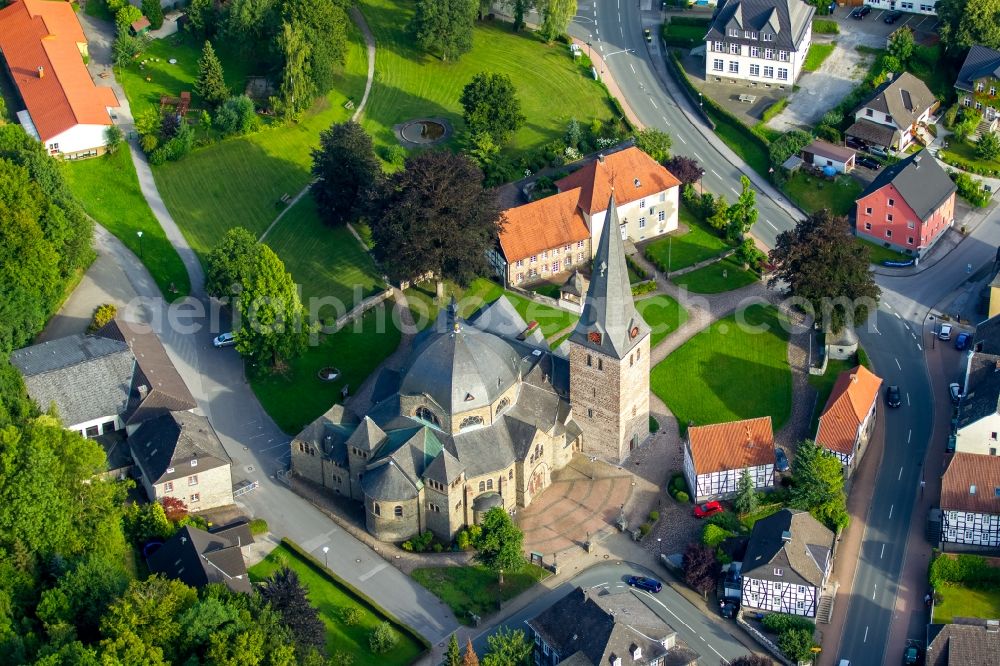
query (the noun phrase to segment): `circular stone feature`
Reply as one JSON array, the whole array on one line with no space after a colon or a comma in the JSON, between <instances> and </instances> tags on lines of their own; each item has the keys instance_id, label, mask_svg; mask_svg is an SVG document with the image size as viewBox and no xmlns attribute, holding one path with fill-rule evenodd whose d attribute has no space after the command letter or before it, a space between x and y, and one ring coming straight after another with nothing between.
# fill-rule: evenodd
<instances>
[{"instance_id":1,"label":"circular stone feature","mask_svg":"<svg viewBox=\"0 0 1000 666\"><path fill-rule=\"evenodd\" d=\"M339 369L332 367L324 367L318 372L318 376L320 380L329 382L330 381L335 381L339 377L340 373Z\"/></svg>"},{"instance_id":2,"label":"circular stone feature","mask_svg":"<svg viewBox=\"0 0 1000 666\"><path fill-rule=\"evenodd\" d=\"M423 147L438 144L448 139L453 132L449 122L442 118L420 118L404 122L394 127L395 132L397 137L404 146L415 147Z\"/></svg>"}]
</instances>

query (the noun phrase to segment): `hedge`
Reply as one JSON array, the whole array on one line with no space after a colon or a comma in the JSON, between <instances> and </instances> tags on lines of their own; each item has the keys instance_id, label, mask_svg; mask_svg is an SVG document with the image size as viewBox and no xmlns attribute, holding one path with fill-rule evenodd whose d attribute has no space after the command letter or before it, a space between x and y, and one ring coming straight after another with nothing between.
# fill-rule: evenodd
<instances>
[{"instance_id":1,"label":"hedge","mask_svg":"<svg viewBox=\"0 0 1000 666\"><path fill-rule=\"evenodd\" d=\"M932 587L936 588L945 583L960 583L974 585L1000 585L1000 567L991 566L983 556L961 554L954 557L947 555L941 554L932 561L929 571L929 581Z\"/></svg>"},{"instance_id":2,"label":"hedge","mask_svg":"<svg viewBox=\"0 0 1000 666\"><path fill-rule=\"evenodd\" d=\"M761 122L766 123L781 112L787 106L788 98L781 98L770 106L762 113Z\"/></svg>"},{"instance_id":3,"label":"hedge","mask_svg":"<svg viewBox=\"0 0 1000 666\"><path fill-rule=\"evenodd\" d=\"M632 285L631 290L633 296L638 296L650 293L657 289L657 284L655 280L649 280Z\"/></svg>"},{"instance_id":4,"label":"hedge","mask_svg":"<svg viewBox=\"0 0 1000 666\"><path fill-rule=\"evenodd\" d=\"M715 123L700 104L699 92L690 81L684 72L676 51L670 50L669 57L664 58L667 68L686 93L693 106L703 118L711 129L715 129ZM706 97L704 101L710 101Z\"/></svg>"},{"instance_id":5,"label":"hedge","mask_svg":"<svg viewBox=\"0 0 1000 666\"><path fill-rule=\"evenodd\" d=\"M777 634L782 634L789 631L798 630L805 630L812 634L815 630L815 626L814 622L804 617L781 613L772 613L765 616L762 621L762 625L767 631Z\"/></svg>"},{"instance_id":6,"label":"hedge","mask_svg":"<svg viewBox=\"0 0 1000 666\"><path fill-rule=\"evenodd\" d=\"M402 622L353 585L326 567L313 556L304 550L297 544L284 537L281 542L284 546L296 553L319 574L329 579L335 584L341 587L359 603L364 605L387 620L402 632L407 634L428 650L432 648L432 644L413 628Z\"/></svg>"},{"instance_id":7,"label":"hedge","mask_svg":"<svg viewBox=\"0 0 1000 666\"><path fill-rule=\"evenodd\" d=\"M712 19L692 16L676 16L670 18L670 23L677 25L694 26L702 27L703 26L707 28L711 22Z\"/></svg>"},{"instance_id":8,"label":"hedge","mask_svg":"<svg viewBox=\"0 0 1000 666\"><path fill-rule=\"evenodd\" d=\"M814 34L838 34L840 33L838 24L834 20L826 19L814 19L812 25L812 30Z\"/></svg>"}]
</instances>

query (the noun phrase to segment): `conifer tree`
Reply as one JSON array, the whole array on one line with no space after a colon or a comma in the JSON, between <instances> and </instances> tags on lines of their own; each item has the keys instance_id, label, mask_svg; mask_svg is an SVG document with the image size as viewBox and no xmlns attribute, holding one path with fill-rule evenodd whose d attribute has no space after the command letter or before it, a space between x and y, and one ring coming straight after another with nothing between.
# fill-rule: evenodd
<instances>
[{"instance_id":1,"label":"conifer tree","mask_svg":"<svg viewBox=\"0 0 1000 666\"><path fill-rule=\"evenodd\" d=\"M195 90L209 106L216 107L222 104L231 94L225 82L223 70L221 63L217 57L210 41L206 41L198 64L199 72L194 86Z\"/></svg>"}]
</instances>

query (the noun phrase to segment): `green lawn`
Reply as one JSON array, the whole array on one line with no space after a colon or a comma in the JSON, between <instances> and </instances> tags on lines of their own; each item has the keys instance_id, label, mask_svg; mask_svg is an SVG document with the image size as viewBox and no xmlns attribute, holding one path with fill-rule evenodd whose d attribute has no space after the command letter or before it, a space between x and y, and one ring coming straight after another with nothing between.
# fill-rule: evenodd
<instances>
[{"instance_id":1,"label":"green lawn","mask_svg":"<svg viewBox=\"0 0 1000 666\"><path fill-rule=\"evenodd\" d=\"M464 128L459 100L463 87L479 72L488 71L509 75L517 89L523 114L529 119L514 136L508 150L516 154L538 147L547 142L564 136L568 121L574 116L584 127L594 118L608 119L613 115L604 90L573 61L565 44L544 45L532 32L512 33L509 24L498 22L476 24L473 36L473 49L456 61L444 62L415 48L407 27L413 14L413 3L396 0L362 0L358 5L375 35L377 46L375 80L363 122L378 145L396 144L392 129L393 125L418 117L436 116L449 119L461 141Z\"/></svg>"},{"instance_id":2,"label":"green lawn","mask_svg":"<svg viewBox=\"0 0 1000 666\"><path fill-rule=\"evenodd\" d=\"M506 601L516 597L551 574L546 570L534 565L527 565L517 574L504 573L504 585L501 587L496 573L481 566L464 566L417 568L411 575L413 579L444 601L451 609L459 621L467 625L471 625L470 612L483 617L490 615L497 610L498 600Z\"/></svg>"},{"instance_id":3,"label":"green lawn","mask_svg":"<svg viewBox=\"0 0 1000 666\"><path fill-rule=\"evenodd\" d=\"M367 312L364 316L331 335L321 335L319 344L309 346L301 356L292 360L285 372L255 377L249 372L251 387L264 408L284 432L293 435L336 403L341 401L341 389L346 383L352 395L383 360L397 349L401 335L399 329L392 322L392 300ZM316 373L329 365L341 370L340 378L331 382L321 381Z\"/></svg>"},{"instance_id":4,"label":"green lawn","mask_svg":"<svg viewBox=\"0 0 1000 666\"><path fill-rule=\"evenodd\" d=\"M713 294L729 291L749 285L759 279L757 275L745 269L730 256L719 261L671 279L676 285L687 288L692 293Z\"/></svg>"},{"instance_id":5,"label":"green lawn","mask_svg":"<svg viewBox=\"0 0 1000 666\"><path fill-rule=\"evenodd\" d=\"M808 380L810 384L817 392L816 400L808 433L810 437L814 435L818 426L819 417L823 410L840 373L853 368L858 364L853 360L832 360L828 361L826 372L822 375L809 375Z\"/></svg>"},{"instance_id":6,"label":"green lawn","mask_svg":"<svg viewBox=\"0 0 1000 666\"><path fill-rule=\"evenodd\" d=\"M688 341L651 370L651 388L668 406L684 430L688 422L703 425L768 415L772 417L773 427L776 432L788 418L792 394L792 378L787 359L788 332L786 319L770 306L753 305L745 310L720 320Z\"/></svg>"},{"instance_id":7,"label":"green lawn","mask_svg":"<svg viewBox=\"0 0 1000 666\"><path fill-rule=\"evenodd\" d=\"M636 308L646 322L652 328L650 346L655 347L687 320L688 315L685 309L678 304L676 300L667 295L658 295L653 297L636 301Z\"/></svg>"},{"instance_id":8,"label":"green lawn","mask_svg":"<svg viewBox=\"0 0 1000 666\"><path fill-rule=\"evenodd\" d=\"M228 139L194 151L181 160L154 167L158 188L173 216L196 251L203 257L226 231L235 226L243 226L259 236L283 208L279 198L286 193L293 196L310 181L311 151L318 143L319 133L333 123L347 120L352 112L342 107L348 97L359 101L364 90L366 59L362 38L353 23L349 23L348 46L344 71L334 90L325 98L320 100L297 122L267 129L247 137Z\"/></svg>"},{"instance_id":9,"label":"green lawn","mask_svg":"<svg viewBox=\"0 0 1000 666\"><path fill-rule=\"evenodd\" d=\"M683 205L679 214L680 221L688 227L688 231L680 235L672 234L668 237L664 237L650 243L645 248L645 256L664 272L682 269L718 255L731 247L715 231L694 217Z\"/></svg>"},{"instance_id":10,"label":"green lawn","mask_svg":"<svg viewBox=\"0 0 1000 666\"><path fill-rule=\"evenodd\" d=\"M897 251L893 249L887 248L866 239L856 237L855 241L868 247L870 252L870 262L874 264L880 264L884 261L907 261L913 259L913 257Z\"/></svg>"},{"instance_id":11,"label":"green lawn","mask_svg":"<svg viewBox=\"0 0 1000 666\"><path fill-rule=\"evenodd\" d=\"M770 158L767 148L761 143L747 139L747 134L749 130L745 131L738 126L736 121L716 111L707 105L705 109L712 120L716 125L715 132L729 148L742 158L745 162L759 174L765 178L769 178Z\"/></svg>"},{"instance_id":12,"label":"green lawn","mask_svg":"<svg viewBox=\"0 0 1000 666\"><path fill-rule=\"evenodd\" d=\"M191 287L188 274L177 252L167 239L159 223L153 215L140 191L135 169L127 146L123 146L114 154L90 159L67 162L65 172L70 188L89 214L118 238L142 259L163 294L170 300L187 296ZM142 232L141 253L138 231ZM170 293L171 284L176 288L176 293Z\"/></svg>"},{"instance_id":13,"label":"green lawn","mask_svg":"<svg viewBox=\"0 0 1000 666\"><path fill-rule=\"evenodd\" d=\"M942 598L942 602L935 605L933 623L950 623L956 617L995 618L1000 617L1000 587L980 587L974 588L950 583L939 587L936 591Z\"/></svg>"},{"instance_id":14,"label":"green lawn","mask_svg":"<svg viewBox=\"0 0 1000 666\"><path fill-rule=\"evenodd\" d=\"M814 42L810 46L801 70L808 72L816 71L834 50L836 43L818 43Z\"/></svg>"},{"instance_id":15,"label":"green lawn","mask_svg":"<svg viewBox=\"0 0 1000 666\"><path fill-rule=\"evenodd\" d=\"M949 137L948 142L949 145L947 150L941 151L959 159L972 164L979 168L984 169L1000 170L1000 160L984 160L977 155L975 144L957 140L955 137Z\"/></svg>"},{"instance_id":16,"label":"green lawn","mask_svg":"<svg viewBox=\"0 0 1000 666\"><path fill-rule=\"evenodd\" d=\"M562 285L558 284L545 282L530 288L532 292L555 299L559 299L560 295L560 289Z\"/></svg>"},{"instance_id":17,"label":"green lawn","mask_svg":"<svg viewBox=\"0 0 1000 666\"><path fill-rule=\"evenodd\" d=\"M319 219L313 199L307 195L288 211L264 240L280 257L296 282L302 285L302 300L309 307L309 299L323 299L332 297L344 305L344 311L348 311L364 298L380 290L384 285L372 260L345 226L329 227Z\"/></svg>"},{"instance_id":18,"label":"green lawn","mask_svg":"<svg viewBox=\"0 0 1000 666\"><path fill-rule=\"evenodd\" d=\"M369 635L376 625L386 620L397 626L396 621L357 596L315 565L283 545L278 545L263 561L249 568L250 579L254 582L262 581L281 567L286 566L296 572L300 581L307 589L310 603L319 610L327 635L326 651L329 656L341 651L352 655L356 663L376 663L387 666L404 665L414 662L425 649L407 633L395 626L398 641L392 651L374 656L369 647ZM362 615L360 621L352 626L345 625L340 617L341 608L354 607L361 609Z\"/></svg>"},{"instance_id":19,"label":"green lawn","mask_svg":"<svg viewBox=\"0 0 1000 666\"><path fill-rule=\"evenodd\" d=\"M797 170L782 188L793 202L808 213L816 212L822 209L828 209L837 215L848 215L855 211L857 198L861 195L864 189L859 181L848 175L839 175L832 180L828 178Z\"/></svg>"}]
</instances>

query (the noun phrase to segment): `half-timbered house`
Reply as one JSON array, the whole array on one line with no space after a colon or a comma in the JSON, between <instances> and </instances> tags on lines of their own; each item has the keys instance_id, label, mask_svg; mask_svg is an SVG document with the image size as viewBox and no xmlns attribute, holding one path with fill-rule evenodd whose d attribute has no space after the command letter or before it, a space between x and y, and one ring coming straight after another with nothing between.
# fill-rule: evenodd
<instances>
[{"instance_id":1,"label":"half-timbered house","mask_svg":"<svg viewBox=\"0 0 1000 666\"><path fill-rule=\"evenodd\" d=\"M850 476L859 463L875 425L877 401L882 379L860 365L839 375L820 417L815 440L817 445L833 453L841 462L846 476Z\"/></svg>"},{"instance_id":2,"label":"half-timbered house","mask_svg":"<svg viewBox=\"0 0 1000 666\"><path fill-rule=\"evenodd\" d=\"M684 474L696 502L733 496L738 488L738 484L744 470L748 471L757 491L774 487L775 450L771 419L767 416L712 425L688 427L684 448Z\"/></svg>"},{"instance_id":3,"label":"half-timbered house","mask_svg":"<svg viewBox=\"0 0 1000 666\"><path fill-rule=\"evenodd\" d=\"M942 478L940 507L942 515L942 547L951 550L980 550L1000 548L1000 457L991 455L957 452L952 458Z\"/></svg>"}]
</instances>

